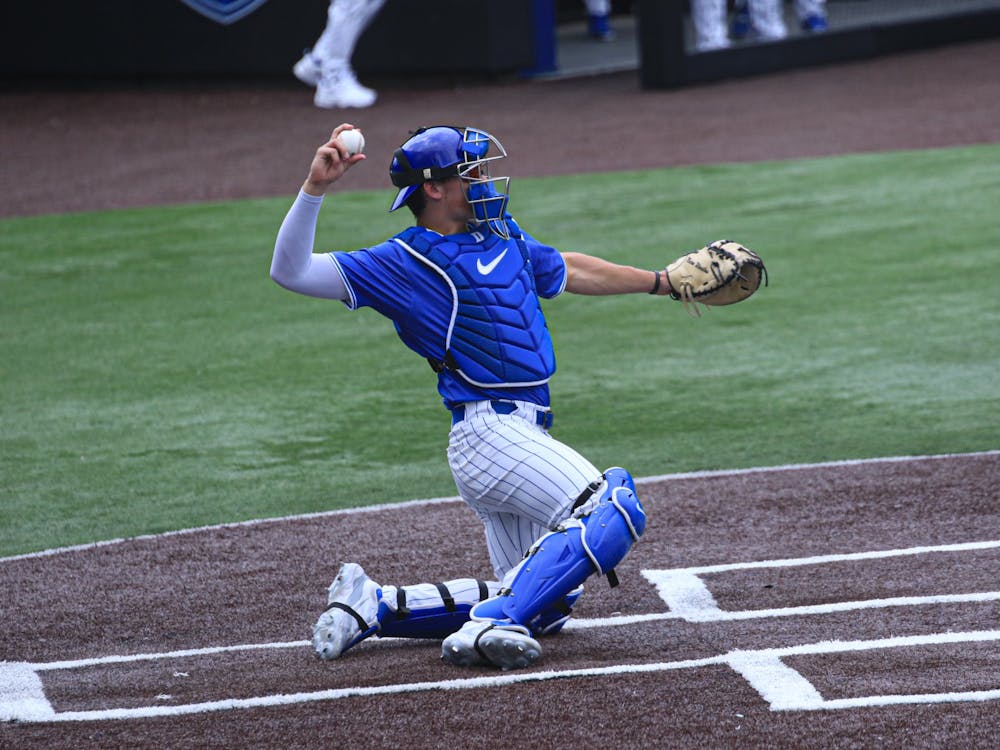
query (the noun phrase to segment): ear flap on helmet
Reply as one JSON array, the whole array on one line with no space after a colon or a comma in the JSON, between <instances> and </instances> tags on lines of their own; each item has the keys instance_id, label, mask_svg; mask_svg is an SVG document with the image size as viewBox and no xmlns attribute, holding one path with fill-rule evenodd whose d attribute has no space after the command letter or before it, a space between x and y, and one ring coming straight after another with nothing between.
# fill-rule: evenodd
<instances>
[{"instance_id":1,"label":"ear flap on helmet","mask_svg":"<svg viewBox=\"0 0 1000 750\"><path fill-rule=\"evenodd\" d=\"M427 180L447 178L458 174L458 165L466 159L462 149L463 129L448 126L419 127L394 153L389 170L391 183L400 189L390 209L394 211L403 205L421 183Z\"/></svg>"},{"instance_id":2,"label":"ear flap on helmet","mask_svg":"<svg viewBox=\"0 0 1000 750\"><path fill-rule=\"evenodd\" d=\"M394 154L393 166L390 170L390 178L394 186L399 187L418 185L427 180L435 180L458 175L458 164L441 167L437 166L431 166L419 168L413 167L404 149L400 146Z\"/></svg>"}]
</instances>

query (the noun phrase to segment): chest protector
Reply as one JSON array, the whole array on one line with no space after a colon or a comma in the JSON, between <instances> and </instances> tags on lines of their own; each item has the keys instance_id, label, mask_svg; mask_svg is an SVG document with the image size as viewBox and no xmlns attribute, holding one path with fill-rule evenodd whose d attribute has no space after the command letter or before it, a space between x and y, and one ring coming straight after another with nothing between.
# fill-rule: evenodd
<instances>
[{"instance_id":1,"label":"chest protector","mask_svg":"<svg viewBox=\"0 0 1000 750\"><path fill-rule=\"evenodd\" d=\"M405 250L437 273L450 289L453 301L450 322L443 346L445 354L442 360L428 359L435 371L452 370L474 386L494 388L535 386L546 383L555 371L554 351L537 293L527 248L522 239L505 240L495 235L476 232L446 236L418 227L411 227L392 239Z\"/></svg>"}]
</instances>

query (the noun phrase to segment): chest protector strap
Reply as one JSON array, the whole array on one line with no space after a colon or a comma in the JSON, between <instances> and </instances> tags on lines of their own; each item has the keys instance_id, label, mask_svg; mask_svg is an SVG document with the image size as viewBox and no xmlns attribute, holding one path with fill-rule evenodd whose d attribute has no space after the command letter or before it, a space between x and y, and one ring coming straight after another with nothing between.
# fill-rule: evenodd
<instances>
[{"instance_id":1,"label":"chest protector strap","mask_svg":"<svg viewBox=\"0 0 1000 750\"><path fill-rule=\"evenodd\" d=\"M495 388L532 386L546 383L555 371L555 359L551 340L536 289L527 248L522 240L478 233L443 236L420 227L411 227L392 239L406 251L437 273L449 287L453 301L450 323L443 346L443 358L428 360L436 371L451 370L474 386Z\"/></svg>"}]
</instances>

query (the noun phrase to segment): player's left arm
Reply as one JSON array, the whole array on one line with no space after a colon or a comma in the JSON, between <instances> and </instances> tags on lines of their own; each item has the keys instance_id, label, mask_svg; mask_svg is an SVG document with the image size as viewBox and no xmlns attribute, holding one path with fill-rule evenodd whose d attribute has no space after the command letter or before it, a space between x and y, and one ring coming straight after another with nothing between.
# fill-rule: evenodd
<instances>
[{"instance_id":1,"label":"player's left arm","mask_svg":"<svg viewBox=\"0 0 1000 750\"><path fill-rule=\"evenodd\" d=\"M669 295L671 289L665 273L614 263L595 256L574 252L563 252L562 256L566 271L565 291L585 295L608 295L638 293L652 293L658 295Z\"/></svg>"}]
</instances>

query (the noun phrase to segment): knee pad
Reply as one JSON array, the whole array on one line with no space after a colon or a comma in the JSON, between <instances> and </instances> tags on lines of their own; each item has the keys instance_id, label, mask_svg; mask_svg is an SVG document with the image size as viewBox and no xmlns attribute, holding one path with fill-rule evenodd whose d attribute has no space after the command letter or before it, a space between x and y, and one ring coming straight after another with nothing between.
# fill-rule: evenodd
<instances>
[{"instance_id":1,"label":"knee pad","mask_svg":"<svg viewBox=\"0 0 1000 750\"><path fill-rule=\"evenodd\" d=\"M613 570L645 530L645 513L636 495L632 478L623 468L609 469L589 498L583 498L574 514L555 530L544 535L532 545L525 558L514 570L510 584L499 596L474 606L469 615L474 619L508 620L541 633L540 627L559 629L568 617L567 600L579 588L588 577L595 573L608 575L614 586ZM553 613L565 611L561 624Z\"/></svg>"},{"instance_id":2,"label":"knee pad","mask_svg":"<svg viewBox=\"0 0 1000 750\"><path fill-rule=\"evenodd\" d=\"M476 579L458 579L436 584L423 584L401 587L385 586L382 590L377 613L379 624L378 633L380 637L425 638L441 639L455 632L468 620L471 607L499 593L500 585L496 582L487 582Z\"/></svg>"}]
</instances>

